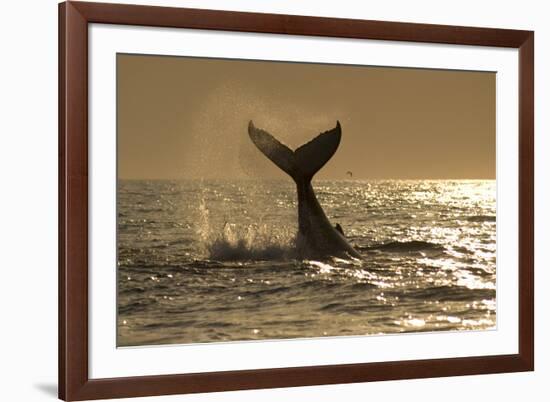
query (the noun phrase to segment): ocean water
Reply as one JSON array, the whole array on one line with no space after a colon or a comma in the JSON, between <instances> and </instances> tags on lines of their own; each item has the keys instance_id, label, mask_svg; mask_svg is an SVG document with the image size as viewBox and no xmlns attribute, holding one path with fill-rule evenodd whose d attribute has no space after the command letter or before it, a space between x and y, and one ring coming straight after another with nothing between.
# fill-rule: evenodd
<instances>
[{"instance_id":1,"label":"ocean water","mask_svg":"<svg viewBox=\"0 0 550 402\"><path fill-rule=\"evenodd\" d=\"M314 181L313 185L320 203L333 224L340 223L348 239L364 257L361 261L334 259L322 261L299 260L294 253L294 239L297 229L296 191L291 181L226 181L218 180L158 181L122 181L118 188L118 346L239 341L247 340L385 334L421 331L485 330L496 327L496 181L362 181L356 180Z\"/></svg>"}]
</instances>

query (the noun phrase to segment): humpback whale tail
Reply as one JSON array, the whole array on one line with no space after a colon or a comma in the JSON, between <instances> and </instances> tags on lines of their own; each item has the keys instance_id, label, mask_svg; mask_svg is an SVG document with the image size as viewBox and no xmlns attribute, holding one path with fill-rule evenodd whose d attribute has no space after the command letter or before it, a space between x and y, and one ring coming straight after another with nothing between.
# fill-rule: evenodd
<instances>
[{"instance_id":1,"label":"humpback whale tail","mask_svg":"<svg viewBox=\"0 0 550 402\"><path fill-rule=\"evenodd\" d=\"M327 163L337 150L341 139L341 129L339 121L335 128L320 134L312 140L293 151L265 131L255 127L251 120L248 129L249 135L252 141L261 152L276 165L293 178L296 183L298 200L298 233L296 239L296 244L300 256L308 258L316 258L320 257L361 258L360 254L347 242L342 229L339 225L335 227L330 223L316 197L311 182L313 176Z\"/></svg>"},{"instance_id":2,"label":"humpback whale tail","mask_svg":"<svg viewBox=\"0 0 550 402\"><path fill-rule=\"evenodd\" d=\"M259 150L276 165L293 178L296 183L311 181L316 172L320 170L330 159L336 151L339 145L341 137L341 129L339 121L335 128L322 133L312 140L293 151L285 145L280 142L267 132L261 129L255 127L252 121L249 121L248 132L251 139Z\"/></svg>"}]
</instances>

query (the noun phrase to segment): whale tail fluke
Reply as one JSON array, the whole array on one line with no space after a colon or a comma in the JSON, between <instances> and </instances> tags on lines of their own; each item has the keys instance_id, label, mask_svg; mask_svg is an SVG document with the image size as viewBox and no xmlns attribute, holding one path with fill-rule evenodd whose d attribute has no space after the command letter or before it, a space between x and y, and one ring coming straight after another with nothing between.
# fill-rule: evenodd
<instances>
[{"instance_id":1,"label":"whale tail fluke","mask_svg":"<svg viewBox=\"0 0 550 402\"><path fill-rule=\"evenodd\" d=\"M305 180L310 181L313 177L330 159L336 151L339 145L341 137L341 129L339 121L335 128L322 133L312 140L293 151L285 145L280 142L267 132L261 129L255 127L251 120L248 127L249 135L252 141L260 151L276 165L288 174L297 182Z\"/></svg>"}]
</instances>

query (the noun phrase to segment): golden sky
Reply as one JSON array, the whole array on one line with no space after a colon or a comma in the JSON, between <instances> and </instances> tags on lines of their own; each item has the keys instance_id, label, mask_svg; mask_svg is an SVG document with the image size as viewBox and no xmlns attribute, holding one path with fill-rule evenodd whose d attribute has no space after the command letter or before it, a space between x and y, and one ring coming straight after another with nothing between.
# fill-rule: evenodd
<instances>
[{"instance_id":1,"label":"golden sky","mask_svg":"<svg viewBox=\"0 0 550 402\"><path fill-rule=\"evenodd\" d=\"M348 170L358 179L494 179L496 158L496 74L488 72L464 72L458 71L215 59L157 56L117 55L118 173L120 179L243 178L284 178L284 174L257 150L248 138L247 126L250 119L293 149L341 121L342 139L339 149L326 166L315 176L319 179L345 179Z\"/></svg>"}]
</instances>

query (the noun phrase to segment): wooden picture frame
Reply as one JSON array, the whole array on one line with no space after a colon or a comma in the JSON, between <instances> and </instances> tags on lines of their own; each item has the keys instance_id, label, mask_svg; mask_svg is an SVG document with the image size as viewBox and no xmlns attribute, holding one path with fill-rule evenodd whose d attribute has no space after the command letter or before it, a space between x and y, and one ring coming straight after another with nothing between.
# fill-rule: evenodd
<instances>
[{"instance_id":1,"label":"wooden picture frame","mask_svg":"<svg viewBox=\"0 0 550 402\"><path fill-rule=\"evenodd\" d=\"M283 387L465 375L527 371L534 370L534 198L534 32L526 31L312 17L96 3L66 2L59 5L59 398L66 400L80 400ZM88 26L92 23L217 30L382 40L519 48L519 259L517 263L519 274L519 354L507 355L318 366L102 379L90 379L88 373L88 212Z\"/></svg>"}]
</instances>

